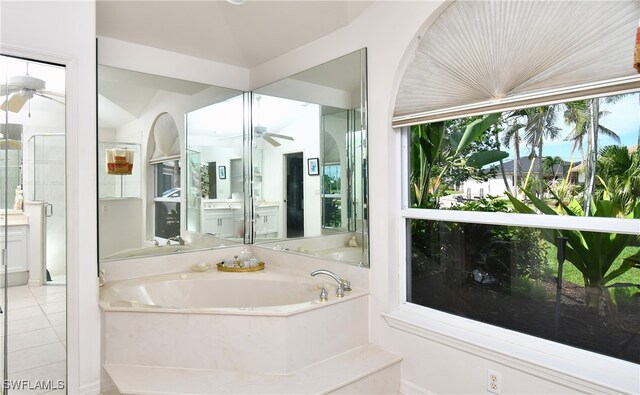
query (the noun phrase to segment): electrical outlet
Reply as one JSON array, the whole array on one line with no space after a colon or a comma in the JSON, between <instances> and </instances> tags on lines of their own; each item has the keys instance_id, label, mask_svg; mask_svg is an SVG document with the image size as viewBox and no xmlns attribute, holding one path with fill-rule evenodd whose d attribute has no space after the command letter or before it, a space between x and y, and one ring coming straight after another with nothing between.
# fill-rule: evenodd
<instances>
[{"instance_id":1,"label":"electrical outlet","mask_svg":"<svg viewBox=\"0 0 640 395\"><path fill-rule=\"evenodd\" d=\"M500 373L489 369L487 372L487 391L488 391L495 394L501 394L501 377Z\"/></svg>"}]
</instances>

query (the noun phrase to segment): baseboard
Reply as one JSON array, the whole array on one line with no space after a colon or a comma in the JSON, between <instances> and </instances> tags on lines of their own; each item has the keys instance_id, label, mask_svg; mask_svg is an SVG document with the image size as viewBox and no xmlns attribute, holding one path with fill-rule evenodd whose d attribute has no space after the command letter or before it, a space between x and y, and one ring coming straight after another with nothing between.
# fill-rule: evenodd
<instances>
[{"instance_id":1,"label":"baseboard","mask_svg":"<svg viewBox=\"0 0 640 395\"><path fill-rule=\"evenodd\" d=\"M97 380L93 382L83 385L79 387L79 393L82 395L99 395L100 393L100 382L101 381Z\"/></svg>"},{"instance_id":2,"label":"baseboard","mask_svg":"<svg viewBox=\"0 0 640 395\"><path fill-rule=\"evenodd\" d=\"M401 378L400 385L400 393L403 394L431 394L429 395L436 394L415 384L409 381L402 379Z\"/></svg>"},{"instance_id":3,"label":"baseboard","mask_svg":"<svg viewBox=\"0 0 640 395\"><path fill-rule=\"evenodd\" d=\"M37 280L29 280L28 282L28 286L31 287L38 287L43 286L42 282Z\"/></svg>"}]
</instances>

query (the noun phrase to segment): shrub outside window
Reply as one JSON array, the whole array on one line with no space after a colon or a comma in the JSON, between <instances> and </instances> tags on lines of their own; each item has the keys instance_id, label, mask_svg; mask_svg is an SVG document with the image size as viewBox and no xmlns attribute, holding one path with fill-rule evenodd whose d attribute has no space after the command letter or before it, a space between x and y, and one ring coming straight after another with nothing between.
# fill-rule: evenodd
<instances>
[{"instance_id":1,"label":"shrub outside window","mask_svg":"<svg viewBox=\"0 0 640 395\"><path fill-rule=\"evenodd\" d=\"M635 93L523 109L414 126L404 131L407 148L407 197L402 214L407 222L407 301L416 304L637 363L640 359L640 155L637 149L640 136L640 94Z\"/></svg>"}]
</instances>

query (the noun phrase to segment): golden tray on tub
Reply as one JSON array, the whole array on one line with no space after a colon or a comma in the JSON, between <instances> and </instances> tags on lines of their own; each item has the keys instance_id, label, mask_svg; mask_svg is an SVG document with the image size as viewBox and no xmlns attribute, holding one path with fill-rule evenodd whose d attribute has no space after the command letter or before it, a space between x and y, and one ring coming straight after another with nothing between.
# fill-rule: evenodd
<instances>
[{"instance_id":1,"label":"golden tray on tub","mask_svg":"<svg viewBox=\"0 0 640 395\"><path fill-rule=\"evenodd\" d=\"M221 262L222 263L217 263L217 269L218 271L229 272L253 272L262 270L266 267L264 262L260 262L255 266L244 267L236 266L226 266Z\"/></svg>"}]
</instances>

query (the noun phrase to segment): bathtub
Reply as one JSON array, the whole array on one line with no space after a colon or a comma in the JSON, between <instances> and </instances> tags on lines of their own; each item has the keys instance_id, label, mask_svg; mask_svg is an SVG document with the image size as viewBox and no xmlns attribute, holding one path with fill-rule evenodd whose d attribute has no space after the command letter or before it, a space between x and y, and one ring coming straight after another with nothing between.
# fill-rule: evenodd
<instances>
[{"instance_id":1,"label":"bathtub","mask_svg":"<svg viewBox=\"0 0 640 395\"><path fill-rule=\"evenodd\" d=\"M368 343L368 329L367 320L368 300L366 291L355 289L341 298L335 297L336 282L328 277L300 277L278 272L267 267L264 271L251 273L197 272L168 274L107 284L101 291L100 300L104 328L103 347L105 364L118 364L203 369L215 369L280 374L288 373ZM329 301L319 302L319 289L323 285L329 293Z\"/></svg>"}]
</instances>

